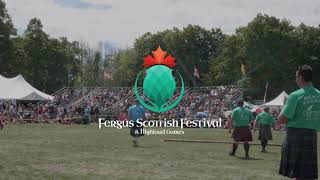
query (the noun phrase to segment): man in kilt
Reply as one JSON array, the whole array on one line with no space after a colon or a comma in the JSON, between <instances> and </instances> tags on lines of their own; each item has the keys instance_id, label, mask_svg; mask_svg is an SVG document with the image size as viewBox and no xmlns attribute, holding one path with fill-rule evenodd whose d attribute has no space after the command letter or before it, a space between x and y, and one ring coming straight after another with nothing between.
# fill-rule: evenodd
<instances>
[{"instance_id":1,"label":"man in kilt","mask_svg":"<svg viewBox=\"0 0 320 180\"><path fill-rule=\"evenodd\" d=\"M229 153L230 156L235 156L236 151L238 146L238 142L244 142L245 158L245 159L249 159L249 150L250 146L249 142L252 141L252 136L249 125L254 119L252 113L247 109L243 107L245 101L241 100L237 102L238 107L233 110L231 116L229 129L229 133L231 133L231 128L234 127L234 129L231 137L234 139L234 143L232 144L232 148L230 152Z\"/></svg>"},{"instance_id":2,"label":"man in kilt","mask_svg":"<svg viewBox=\"0 0 320 180\"><path fill-rule=\"evenodd\" d=\"M137 122L139 121L141 122L146 119L145 112L144 108L138 103L140 102L136 100L134 105L130 106L128 110L128 118L133 124L133 125L130 129L130 134L133 138L133 145L134 147L138 147L139 143L138 145L139 136L140 137L144 135L143 131L143 127Z\"/></svg>"},{"instance_id":3,"label":"man in kilt","mask_svg":"<svg viewBox=\"0 0 320 180\"><path fill-rule=\"evenodd\" d=\"M256 116L256 121L254 129L255 132L256 130L257 124L259 124L259 134L258 139L259 141L260 139L262 148L261 152L266 152L265 148L266 148L268 141L268 140L272 140L272 137L271 126L276 122L271 114L269 114L269 109L270 108L266 107L263 112L262 112Z\"/></svg>"},{"instance_id":4,"label":"man in kilt","mask_svg":"<svg viewBox=\"0 0 320 180\"><path fill-rule=\"evenodd\" d=\"M296 70L296 82L300 89L290 94L284 107L278 118L280 122L285 123L287 128L286 135L282 147L282 152L279 171L279 174L291 178L295 178L300 180L305 179L318 179L317 140L317 130L319 130L320 124L320 91L313 87L312 82L312 67L305 65Z\"/></svg>"}]
</instances>

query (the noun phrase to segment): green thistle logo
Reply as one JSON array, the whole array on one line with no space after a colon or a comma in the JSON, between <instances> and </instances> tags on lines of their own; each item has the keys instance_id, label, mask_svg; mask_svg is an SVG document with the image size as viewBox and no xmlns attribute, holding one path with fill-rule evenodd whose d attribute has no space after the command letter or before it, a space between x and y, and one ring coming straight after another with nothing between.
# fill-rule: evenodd
<instances>
[{"instance_id":1,"label":"green thistle logo","mask_svg":"<svg viewBox=\"0 0 320 180\"><path fill-rule=\"evenodd\" d=\"M162 50L160 47L157 50L152 52L154 57L148 55L144 60L144 67L149 67L146 72L146 76L143 82L143 92L144 96L150 99L146 102L141 98L138 92L138 80L141 74L141 71L138 75L135 82L134 91L135 94L140 103L146 108L152 111L157 112L164 112L169 110L175 107L182 100L184 92L184 83L182 78L179 72L178 72L181 82L181 91L177 99L172 103L170 100L174 95L176 88L176 82L173 76L173 72L172 67L176 66L175 62L175 58L170 55L165 57L167 52Z\"/></svg>"}]
</instances>

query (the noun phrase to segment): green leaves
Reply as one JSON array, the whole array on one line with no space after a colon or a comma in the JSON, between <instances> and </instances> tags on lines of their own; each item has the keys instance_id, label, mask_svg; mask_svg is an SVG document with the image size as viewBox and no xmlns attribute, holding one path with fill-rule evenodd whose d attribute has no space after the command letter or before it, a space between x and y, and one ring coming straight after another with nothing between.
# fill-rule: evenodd
<instances>
[{"instance_id":1,"label":"green leaves","mask_svg":"<svg viewBox=\"0 0 320 180\"><path fill-rule=\"evenodd\" d=\"M1 63L0 70L1 74L7 76L12 74L14 68L13 65L11 65L7 67L5 65L10 63L14 60L13 57L14 51L13 53L14 47L13 41L10 37L14 35L16 35L16 30L13 26L13 24L11 18L6 9L6 4L1 0L0 1L0 65Z\"/></svg>"},{"instance_id":2,"label":"green leaves","mask_svg":"<svg viewBox=\"0 0 320 180\"><path fill-rule=\"evenodd\" d=\"M221 50L221 46L224 41L225 36L220 29L214 29L208 30L201 27L197 25L189 25L182 29L174 28L171 30L167 30L153 34L149 33L146 33L140 37L135 40L134 49L136 53L137 51L139 57L139 61L143 61L143 58L149 54L152 50L156 49L160 45L162 49L166 50L170 54L175 58L178 65L177 68L184 78L186 84L192 87L193 81L193 69L195 65L200 72L200 76L208 72L208 66L210 61L213 57L217 57Z\"/></svg>"},{"instance_id":3,"label":"green leaves","mask_svg":"<svg viewBox=\"0 0 320 180\"><path fill-rule=\"evenodd\" d=\"M320 88L320 27L313 27L302 24L294 27L289 20L281 19L267 15L259 14L245 26L238 28L235 34L229 35L223 34L220 29L206 29L197 25L189 25L183 28L174 28L154 33L147 32L135 40L133 48L124 49L108 54L104 57L97 51L92 49L82 42L71 42L66 38L51 38L43 29L43 25L39 19L35 18L31 19L24 34L17 37L16 32L3 0L0 0L0 74L8 77L12 77L21 74L32 84L39 89L51 93L65 86L132 86L138 73L143 70L143 59L160 45L165 50L175 58L178 66L176 67L181 74L187 86L193 86L193 76L194 66L198 69L201 79L195 84L203 86L241 84L245 89L245 96L250 96L254 99L262 99L264 94L266 81L269 83L268 99L284 90L290 92L297 88L294 82L294 73L298 65L308 64L314 68L314 84ZM243 63L246 72L245 77L240 70ZM108 75L112 74L113 78L104 79L104 72Z\"/></svg>"},{"instance_id":4,"label":"green leaves","mask_svg":"<svg viewBox=\"0 0 320 180\"><path fill-rule=\"evenodd\" d=\"M284 90L290 92L297 88L294 82L294 73L298 65L307 64L311 65L315 70L315 84L319 84L319 72L315 69L320 69L319 65L318 56L320 48L319 43L320 32L319 28L305 26L303 24L298 27L294 27L288 20L281 20L271 16L258 14L247 26L237 29L236 35L232 35L227 38L221 54L210 63L209 73L207 74L205 79L206 85L220 85L233 84L238 81L246 84L245 89L245 96L250 96L256 99L262 99L265 91L265 83L269 82L268 94L270 99ZM240 68L242 63L245 65L247 79L243 79Z\"/></svg>"},{"instance_id":5,"label":"green leaves","mask_svg":"<svg viewBox=\"0 0 320 180\"><path fill-rule=\"evenodd\" d=\"M76 55L79 50L76 43L71 43L65 38L56 39L54 38L50 38L48 34L43 31L43 26L40 20L36 18L31 19L23 36L16 37L8 39L2 47L0 44L0 52L3 52L3 56L0 56L1 63L0 74L8 77L12 77L21 74L25 77L27 81L33 84L37 88L47 92L52 93L61 88L68 85L68 71L70 71L75 77L79 71L79 60ZM0 34L6 33L0 28ZM4 41L0 41L1 44ZM6 50L1 50L2 48Z\"/></svg>"}]
</instances>

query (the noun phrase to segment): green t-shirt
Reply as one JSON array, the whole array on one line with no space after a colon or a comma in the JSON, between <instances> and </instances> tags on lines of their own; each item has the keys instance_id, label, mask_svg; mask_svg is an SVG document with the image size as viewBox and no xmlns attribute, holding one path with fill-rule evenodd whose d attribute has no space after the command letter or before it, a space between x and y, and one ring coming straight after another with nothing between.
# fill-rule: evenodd
<instances>
[{"instance_id":1,"label":"green t-shirt","mask_svg":"<svg viewBox=\"0 0 320 180\"><path fill-rule=\"evenodd\" d=\"M232 112L232 114L231 116L233 120L233 127L248 126L249 126L250 122L253 120L253 116L251 112L247 109L243 107L239 107L235 108Z\"/></svg>"},{"instance_id":2,"label":"green t-shirt","mask_svg":"<svg viewBox=\"0 0 320 180\"><path fill-rule=\"evenodd\" d=\"M287 127L312 129L319 130L320 130L320 91L315 88L312 86L309 86L302 88L294 92L289 95L285 106L282 115L286 117L288 120Z\"/></svg>"},{"instance_id":3,"label":"green t-shirt","mask_svg":"<svg viewBox=\"0 0 320 180\"><path fill-rule=\"evenodd\" d=\"M261 113L257 115L256 120L259 124L264 125L270 125L276 121L274 120L273 116L266 112L261 112Z\"/></svg>"}]
</instances>

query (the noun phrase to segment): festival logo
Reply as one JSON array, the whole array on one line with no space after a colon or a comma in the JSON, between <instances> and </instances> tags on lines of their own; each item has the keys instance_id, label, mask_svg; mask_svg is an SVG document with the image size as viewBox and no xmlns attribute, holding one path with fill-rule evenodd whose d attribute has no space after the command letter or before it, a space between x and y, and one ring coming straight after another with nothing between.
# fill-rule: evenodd
<instances>
[{"instance_id":1,"label":"festival logo","mask_svg":"<svg viewBox=\"0 0 320 180\"><path fill-rule=\"evenodd\" d=\"M150 55L144 58L144 62L143 67L147 68L142 87L144 97L146 98L146 102L139 94L138 83L139 77L141 76L142 72L139 73L135 81L134 92L141 105L150 110L156 112L165 112L177 106L182 99L184 94L185 89L183 80L180 74L177 70L171 69L176 66L175 59L170 55L166 56L168 51L163 51L159 46L156 51L152 51L153 57ZM176 80L180 80L181 84L181 90L179 94L175 94L176 88L177 90ZM178 79L174 79L174 72L177 72Z\"/></svg>"}]
</instances>

